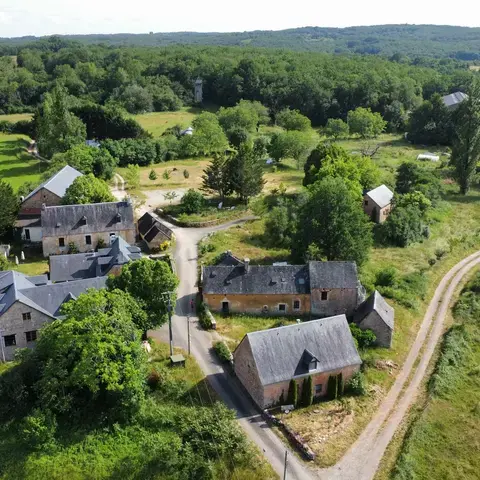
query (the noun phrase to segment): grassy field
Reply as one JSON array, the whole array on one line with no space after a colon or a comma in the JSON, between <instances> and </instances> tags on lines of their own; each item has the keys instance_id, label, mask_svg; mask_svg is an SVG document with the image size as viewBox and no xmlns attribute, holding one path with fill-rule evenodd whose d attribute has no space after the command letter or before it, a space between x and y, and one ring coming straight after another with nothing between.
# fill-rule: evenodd
<instances>
[{"instance_id":1,"label":"grassy field","mask_svg":"<svg viewBox=\"0 0 480 480\"><path fill-rule=\"evenodd\" d=\"M480 330L477 317L472 321L457 315L454 326L445 336L440 355L428 387L428 395L425 402L407 433L399 458L391 476L395 480L402 480L406 478L414 478L420 480L436 480L477 479L480 466L480 447L478 433L480 429ZM480 302L480 293L476 291L476 302ZM480 279L479 272L476 279Z\"/></svg>"},{"instance_id":2,"label":"grassy field","mask_svg":"<svg viewBox=\"0 0 480 480\"><path fill-rule=\"evenodd\" d=\"M44 164L27 154L26 149L26 137L22 135L9 135L0 133L0 178L11 184L14 189L18 189L24 183L28 181L40 182L41 174L45 168Z\"/></svg>"},{"instance_id":3,"label":"grassy field","mask_svg":"<svg viewBox=\"0 0 480 480\"><path fill-rule=\"evenodd\" d=\"M232 352L233 352L245 335L250 332L294 324L296 322L292 318L272 317L260 317L244 315L233 315L225 316L218 314L214 316L217 323L217 332L222 336Z\"/></svg>"},{"instance_id":4,"label":"grassy field","mask_svg":"<svg viewBox=\"0 0 480 480\"><path fill-rule=\"evenodd\" d=\"M12 114L0 115L0 122L4 121L15 122L23 120L30 120L33 116L33 114L29 113L21 113L19 114Z\"/></svg>"},{"instance_id":5,"label":"grassy field","mask_svg":"<svg viewBox=\"0 0 480 480\"><path fill-rule=\"evenodd\" d=\"M141 126L155 137L160 137L167 129L176 125L180 125L184 128L191 126L192 121L201 110L199 109L184 107L180 111L172 112L154 112L136 115L133 117L138 121Z\"/></svg>"}]
</instances>

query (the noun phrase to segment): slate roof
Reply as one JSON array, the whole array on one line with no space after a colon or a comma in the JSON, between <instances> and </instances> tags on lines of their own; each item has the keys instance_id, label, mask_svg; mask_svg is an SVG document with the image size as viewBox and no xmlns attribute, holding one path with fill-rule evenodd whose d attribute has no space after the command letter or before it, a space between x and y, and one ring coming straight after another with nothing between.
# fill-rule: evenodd
<instances>
[{"instance_id":1,"label":"slate roof","mask_svg":"<svg viewBox=\"0 0 480 480\"><path fill-rule=\"evenodd\" d=\"M217 266L233 266L244 265L244 262L235 256L233 255L231 251L225 251L222 255L221 259L220 260L217 264Z\"/></svg>"},{"instance_id":2,"label":"slate roof","mask_svg":"<svg viewBox=\"0 0 480 480\"><path fill-rule=\"evenodd\" d=\"M172 232L169 228L162 224L156 216L150 212L146 212L138 221L138 229L139 233L142 237L148 243L152 242L159 234L162 241L170 240L172 236Z\"/></svg>"},{"instance_id":3,"label":"slate roof","mask_svg":"<svg viewBox=\"0 0 480 480\"><path fill-rule=\"evenodd\" d=\"M369 198L373 200L379 208L383 208L391 204L394 193L385 185L382 185L370 191L366 194Z\"/></svg>"},{"instance_id":4,"label":"slate roof","mask_svg":"<svg viewBox=\"0 0 480 480\"><path fill-rule=\"evenodd\" d=\"M362 362L355 346L345 315L331 317L267 330L248 333L242 341L248 340L262 385L268 385L286 381L309 373L308 365L305 361L305 350L308 355L317 359L317 369L310 373L316 373L327 372L353 365L360 365Z\"/></svg>"},{"instance_id":5,"label":"slate roof","mask_svg":"<svg viewBox=\"0 0 480 480\"><path fill-rule=\"evenodd\" d=\"M388 327L392 330L394 329L394 309L389 305L378 291L374 291L364 302L359 305L354 315L354 323L360 324L368 314L374 311L377 312L380 317Z\"/></svg>"},{"instance_id":6,"label":"slate roof","mask_svg":"<svg viewBox=\"0 0 480 480\"><path fill-rule=\"evenodd\" d=\"M308 263L310 282L310 289L357 289L359 285L356 263L354 262L328 261L324 262L312 261Z\"/></svg>"},{"instance_id":7,"label":"slate roof","mask_svg":"<svg viewBox=\"0 0 480 480\"><path fill-rule=\"evenodd\" d=\"M80 279L92 278L107 275L113 266L123 265L132 260L141 258L141 252L139 248L135 246L130 246L122 237L117 237L110 247L101 249L97 252L62 255L53 255L49 257L50 273L50 277L51 281L56 282L70 281Z\"/></svg>"},{"instance_id":8,"label":"slate roof","mask_svg":"<svg viewBox=\"0 0 480 480\"><path fill-rule=\"evenodd\" d=\"M20 213L16 221L15 222L15 227L18 228L26 228L41 227L41 219L40 214L34 215L22 215L22 213Z\"/></svg>"},{"instance_id":9,"label":"slate roof","mask_svg":"<svg viewBox=\"0 0 480 480\"><path fill-rule=\"evenodd\" d=\"M442 97L443 102L446 107L449 108L453 108L457 106L461 103L469 96L464 93L459 91Z\"/></svg>"},{"instance_id":10,"label":"slate roof","mask_svg":"<svg viewBox=\"0 0 480 480\"><path fill-rule=\"evenodd\" d=\"M25 197L24 201L30 198L40 190L44 188L55 194L62 199L65 194L66 189L71 185L76 178L83 175L82 173L78 171L74 168L67 165L54 175L46 181L41 184L28 195Z\"/></svg>"},{"instance_id":11,"label":"slate roof","mask_svg":"<svg viewBox=\"0 0 480 480\"><path fill-rule=\"evenodd\" d=\"M101 277L65 283L50 284L36 286L39 280L38 276L36 277L30 277L15 271L7 271L5 272L0 272L0 317L7 312L10 307L17 301L18 301L53 318L60 316L60 307L67 301L78 296L90 288L100 289L105 287L107 277Z\"/></svg>"},{"instance_id":12,"label":"slate roof","mask_svg":"<svg viewBox=\"0 0 480 480\"><path fill-rule=\"evenodd\" d=\"M78 205L55 206L45 207L41 212L41 220L43 237L54 237L72 234L88 234L100 232L114 232L122 230L135 230L134 224L133 209L131 202L112 202ZM81 220L84 219L86 223Z\"/></svg>"},{"instance_id":13,"label":"slate roof","mask_svg":"<svg viewBox=\"0 0 480 480\"><path fill-rule=\"evenodd\" d=\"M245 265L221 266L213 266L203 267L203 292L209 294L304 294L309 293L308 268L306 265L289 266L249 265L247 271Z\"/></svg>"}]
</instances>

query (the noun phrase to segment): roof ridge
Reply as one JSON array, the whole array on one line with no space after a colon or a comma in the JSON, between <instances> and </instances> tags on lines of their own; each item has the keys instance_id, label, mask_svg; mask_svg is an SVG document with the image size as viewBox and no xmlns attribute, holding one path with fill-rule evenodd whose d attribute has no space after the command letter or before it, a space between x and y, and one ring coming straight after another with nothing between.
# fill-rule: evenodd
<instances>
[{"instance_id":1,"label":"roof ridge","mask_svg":"<svg viewBox=\"0 0 480 480\"><path fill-rule=\"evenodd\" d=\"M130 204L127 201L119 200L111 202L98 202L96 203L78 204L58 205L54 206L46 206L44 210L49 209L59 208L70 207L86 207L96 205L118 204L122 203L126 204Z\"/></svg>"}]
</instances>

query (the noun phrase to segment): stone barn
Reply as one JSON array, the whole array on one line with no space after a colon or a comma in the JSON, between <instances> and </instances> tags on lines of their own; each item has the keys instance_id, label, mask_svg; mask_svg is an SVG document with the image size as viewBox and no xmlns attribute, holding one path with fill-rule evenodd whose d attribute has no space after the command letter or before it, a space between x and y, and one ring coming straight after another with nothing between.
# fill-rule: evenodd
<instances>
[{"instance_id":1,"label":"stone barn","mask_svg":"<svg viewBox=\"0 0 480 480\"><path fill-rule=\"evenodd\" d=\"M382 185L368 192L364 196L364 210L374 223L383 223L387 218L392 208L393 193L386 185Z\"/></svg>"},{"instance_id":2,"label":"stone barn","mask_svg":"<svg viewBox=\"0 0 480 480\"><path fill-rule=\"evenodd\" d=\"M256 404L262 409L287 402L289 383L293 379L298 383L301 392L304 379L311 376L313 381L313 391L316 398L326 396L329 377L341 374L343 381L347 382L360 367L362 363L349 328L345 314L333 317L320 319L283 327L249 333L244 337L233 354L235 373Z\"/></svg>"},{"instance_id":3,"label":"stone barn","mask_svg":"<svg viewBox=\"0 0 480 480\"><path fill-rule=\"evenodd\" d=\"M394 328L394 310L384 299L377 290L360 305L354 315L354 322L363 330L369 329L373 331L377 338L376 345L387 348L391 347Z\"/></svg>"}]
</instances>

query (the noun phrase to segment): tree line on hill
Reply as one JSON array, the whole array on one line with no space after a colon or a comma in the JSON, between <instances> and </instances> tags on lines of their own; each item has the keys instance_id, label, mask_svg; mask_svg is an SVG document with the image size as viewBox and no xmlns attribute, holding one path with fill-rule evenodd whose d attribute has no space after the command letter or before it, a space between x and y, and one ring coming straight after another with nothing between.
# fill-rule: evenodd
<instances>
[{"instance_id":1,"label":"tree line on hill","mask_svg":"<svg viewBox=\"0 0 480 480\"><path fill-rule=\"evenodd\" d=\"M342 54L383 55L404 62L421 62L434 57L439 58L446 64L450 59L467 60L480 60L479 29L454 26L420 25L380 25L376 26L360 26L344 28L307 27L289 29L277 31L264 31L221 33L180 32L168 33L71 35L55 37L55 45L64 45L81 44L88 45L100 43L111 46L143 46L160 47L176 45L215 45L245 47L281 48L293 50ZM21 48L29 47L44 48L48 40L32 37L0 39L0 50L10 55L16 55Z\"/></svg>"},{"instance_id":2,"label":"tree line on hill","mask_svg":"<svg viewBox=\"0 0 480 480\"><path fill-rule=\"evenodd\" d=\"M108 48L100 45L87 46L53 37L18 50L15 59L10 56L0 56L0 113L14 113L34 110L57 82L63 84L67 90L72 108L80 109L86 103L108 106L117 105L131 113L172 110L193 103L193 83L198 76L204 80L204 101L221 106L234 106L241 100L256 100L268 107L273 117L284 108L296 109L309 118L314 125L324 125L329 118L346 118L348 112L358 107L368 107L382 115L389 123L389 129L395 129L399 117L436 93L443 94L463 89L472 73L465 69L454 68L447 71L386 60L376 57L351 57L312 53L273 52L268 50L240 49L216 47L177 46L166 49L139 47Z\"/></svg>"}]
</instances>

